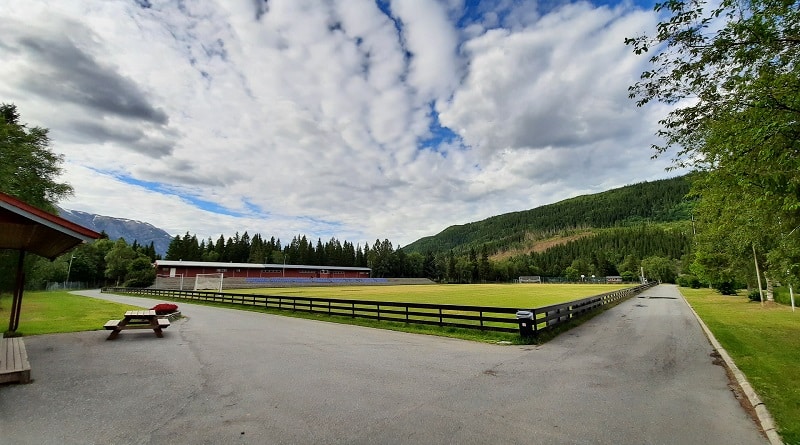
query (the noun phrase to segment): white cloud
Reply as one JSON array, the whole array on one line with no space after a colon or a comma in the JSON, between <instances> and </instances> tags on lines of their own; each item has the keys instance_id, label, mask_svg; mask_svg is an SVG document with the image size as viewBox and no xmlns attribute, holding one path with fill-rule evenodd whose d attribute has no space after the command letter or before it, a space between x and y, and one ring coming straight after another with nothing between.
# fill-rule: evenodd
<instances>
[{"instance_id":1,"label":"white cloud","mask_svg":"<svg viewBox=\"0 0 800 445\"><path fill-rule=\"evenodd\" d=\"M418 91L420 98L426 99L447 98L458 82L460 67L460 62L456 56L458 42L456 29L448 18L445 6L434 0L396 0L391 3L393 13L398 17L402 24L404 42L411 55L409 74L409 84Z\"/></svg>"},{"instance_id":2,"label":"white cloud","mask_svg":"<svg viewBox=\"0 0 800 445\"><path fill-rule=\"evenodd\" d=\"M583 2L543 13L531 2L496 2L490 11L483 3L470 20L462 20L464 1L392 1L390 18L370 0L309 0L152 2L151 9L126 1L59 1L56 6L40 0L11 0L0 6L4 30L0 37L0 98L17 104L25 122L50 128L54 149L67 157L65 179L75 186L76 196L61 204L66 208L147 221L177 235L188 231L204 238L247 231L289 240L295 234L370 242L383 237L403 245L452 225L553 202L574 195L665 176L663 161L650 161L656 107L637 109L625 91L644 66L623 44L623 38L655 26L650 13L593 7ZM432 102L441 122L461 138L431 142ZM228 210L219 214L197 207L198 199ZM160 183L151 190L130 183Z\"/></svg>"}]
</instances>

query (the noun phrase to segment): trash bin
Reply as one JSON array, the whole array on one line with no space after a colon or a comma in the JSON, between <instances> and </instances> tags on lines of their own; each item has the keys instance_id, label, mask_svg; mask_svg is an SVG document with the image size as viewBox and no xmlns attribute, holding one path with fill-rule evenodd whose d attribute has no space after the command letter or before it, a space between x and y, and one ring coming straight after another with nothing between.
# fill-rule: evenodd
<instances>
[{"instance_id":1,"label":"trash bin","mask_svg":"<svg viewBox=\"0 0 800 445\"><path fill-rule=\"evenodd\" d=\"M533 325L534 327L534 316L533 312L529 311L523 311L521 310L516 312L516 316L519 324L519 329L521 337L532 337L534 334Z\"/></svg>"}]
</instances>

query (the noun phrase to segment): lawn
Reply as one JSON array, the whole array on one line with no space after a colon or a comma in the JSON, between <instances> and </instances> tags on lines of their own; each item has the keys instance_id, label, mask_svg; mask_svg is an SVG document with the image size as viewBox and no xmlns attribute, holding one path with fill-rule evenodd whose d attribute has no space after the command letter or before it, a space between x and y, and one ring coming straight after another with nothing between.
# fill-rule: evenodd
<instances>
[{"instance_id":1,"label":"lawn","mask_svg":"<svg viewBox=\"0 0 800 445\"><path fill-rule=\"evenodd\" d=\"M798 382L800 375L800 311L792 312L791 308L783 305L751 302L744 296L722 296L711 290L679 288L685 297L730 355L759 395L778 425L778 431L786 444L800 444L800 386Z\"/></svg>"},{"instance_id":2,"label":"lawn","mask_svg":"<svg viewBox=\"0 0 800 445\"><path fill-rule=\"evenodd\" d=\"M118 319L128 310L136 310L142 307L120 304L98 299L74 295L64 291L24 293L19 325L17 334L26 336L55 333L86 331L102 329L104 324L110 319ZM12 299L10 294L0 295L0 323L4 323L3 330L7 329L10 314Z\"/></svg>"},{"instance_id":3,"label":"lawn","mask_svg":"<svg viewBox=\"0 0 800 445\"><path fill-rule=\"evenodd\" d=\"M226 290L226 293L258 294L276 296L299 296L317 298L326 298L413 303L426 303L499 307L528 308L541 307L583 298L630 287L630 285L594 284L472 284L468 285L416 285L394 286L339 286L317 287L293 287Z\"/></svg>"}]
</instances>

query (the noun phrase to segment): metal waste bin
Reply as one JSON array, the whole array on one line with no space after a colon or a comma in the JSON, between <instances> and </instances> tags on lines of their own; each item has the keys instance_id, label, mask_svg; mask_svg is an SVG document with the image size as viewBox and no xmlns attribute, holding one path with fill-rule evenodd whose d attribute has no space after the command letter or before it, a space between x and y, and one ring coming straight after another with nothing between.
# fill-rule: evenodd
<instances>
[{"instance_id":1,"label":"metal waste bin","mask_svg":"<svg viewBox=\"0 0 800 445\"><path fill-rule=\"evenodd\" d=\"M519 324L519 329L521 337L532 337L534 334L533 326L534 328L534 316L533 312L529 311L523 311L521 310L516 312L516 316Z\"/></svg>"}]
</instances>

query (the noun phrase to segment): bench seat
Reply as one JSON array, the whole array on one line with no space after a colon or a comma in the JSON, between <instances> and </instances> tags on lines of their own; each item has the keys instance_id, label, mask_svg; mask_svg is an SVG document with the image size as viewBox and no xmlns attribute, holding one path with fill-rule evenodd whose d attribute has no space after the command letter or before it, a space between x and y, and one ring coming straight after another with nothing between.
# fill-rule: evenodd
<instances>
[{"instance_id":1,"label":"bench seat","mask_svg":"<svg viewBox=\"0 0 800 445\"><path fill-rule=\"evenodd\" d=\"M31 383L30 372L31 368L22 338L14 337L16 338L0 338L0 383L12 382Z\"/></svg>"},{"instance_id":2,"label":"bench seat","mask_svg":"<svg viewBox=\"0 0 800 445\"><path fill-rule=\"evenodd\" d=\"M121 320L109 320L104 326L105 329L108 330L112 330L118 327L119 324Z\"/></svg>"}]
</instances>

